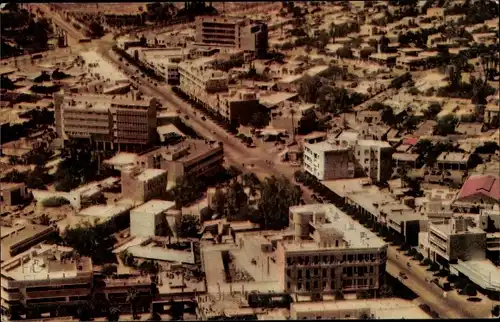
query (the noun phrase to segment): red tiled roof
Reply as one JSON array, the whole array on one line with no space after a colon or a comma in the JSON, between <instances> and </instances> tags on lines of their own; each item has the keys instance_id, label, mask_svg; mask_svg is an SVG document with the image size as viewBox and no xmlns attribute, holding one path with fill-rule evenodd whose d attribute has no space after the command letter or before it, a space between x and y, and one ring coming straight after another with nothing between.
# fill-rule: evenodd
<instances>
[{"instance_id":1,"label":"red tiled roof","mask_svg":"<svg viewBox=\"0 0 500 322\"><path fill-rule=\"evenodd\" d=\"M417 144L419 140L419 138L407 138L403 140L403 144L405 145L408 145L413 146Z\"/></svg>"},{"instance_id":2,"label":"red tiled roof","mask_svg":"<svg viewBox=\"0 0 500 322\"><path fill-rule=\"evenodd\" d=\"M498 176L490 175L480 175L478 176L470 177L464 184L461 189L458 198L459 199L465 198L475 194L482 194L494 199L500 202L500 181Z\"/></svg>"}]
</instances>

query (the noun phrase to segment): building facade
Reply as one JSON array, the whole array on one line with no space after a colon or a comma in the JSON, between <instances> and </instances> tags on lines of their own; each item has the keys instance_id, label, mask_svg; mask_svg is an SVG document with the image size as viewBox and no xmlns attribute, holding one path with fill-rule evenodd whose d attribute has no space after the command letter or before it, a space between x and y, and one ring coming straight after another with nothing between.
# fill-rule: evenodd
<instances>
[{"instance_id":1,"label":"building facade","mask_svg":"<svg viewBox=\"0 0 500 322\"><path fill-rule=\"evenodd\" d=\"M428 226L428 241L421 244L427 244L427 254L433 261L444 264L454 260L460 260L465 261L473 259L484 259L486 247L486 234L482 229L468 227L466 219L462 218L453 218L449 220L434 222L430 222Z\"/></svg>"},{"instance_id":2,"label":"building facade","mask_svg":"<svg viewBox=\"0 0 500 322\"><path fill-rule=\"evenodd\" d=\"M57 94L55 98L55 109L56 131L59 137L68 140L72 138L88 140L94 144L97 149L108 150L140 150L153 143L156 136L156 128L157 124L156 113L158 102L156 98L143 97L139 93L130 96L94 95L71 95Z\"/></svg>"},{"instance_id":3,"label":"building facade","mask_svg":"<svg viewBox=\"0 0 500 322\"><path fill-rule=\"evenodd\" d=\"M180 177L197 178L210 175L218 171L224 162L224 155L223 146L218 143L211 143L201 140L196 140L188 139L175 145L157 148L139 155L138 161L138 165L143 165L148 168L159 169L163 169L168 171L168 180L173 183Z\"/></svg>"},{"instance_id":4,"label":"building facade","mask_svg":"<svg viewBox=\"0 0 500 322\"><path fill-rule=\"evenodd\" d=\"M306 143L304 147L304 154L303 158L304 162L304 170L314 176L319 180L332 180L349 178L353 178L355 174L355 167L351 157L352 153L352 148L345 146L335 146L326 141L315 143L312 144Z\"/></svg>"},{"instance_id":5,"label":"building facade","mask_svg":"<svg viewBox=\"0 0 500 322\"><path fill-rule=\"evenodd\" d=\"M139 167L131 166L122 170L121 174L122 192L123 198L141 202L145 202L153 198L163 196L166 192L168 180L168 174L166 170L156 169L140 169Z\"/></svg>"},{"instance_id":6,"label":"building facade","mask_svg":"<svg viewBox=\"0 0 500 322\"><path fill-rule=\"evenodd\" d=\"M376 290L382 285L387 255L387 244L361 225L352 221L347 215L331 204L321 204L290 207L290 227L294 235L294 241L279 241L276 252L276 261L279 273L279 281L285 292L307 295L316 295L344 293L366 290Z\"/></svg>"},{"instance_id":7,"label":"building facade","mask_svg":"<svg viewBox=\"0 0 500 322\"><path fill-rule=\"evenodd\" d=\"M43 244L38 247L17 256L1 264L2 271L1 282L1 307L13 313L25 312L35 308L40 313L49 312L54 313L58 310L69 308L82 302L89 301L92 293L93 279L92 263L90 258L82 257L78 258L71 255L72 248Z\"/></svg>"},{"instance_id":8,"label":"building facade","mask_svg":"<svg viewBox=\"0 0 500 322\"><path fill-rule=\"evenodd\" d=\"M266 54L268 46L268 29L266 24L261 22L251 22L250 20L230 17L216 17L209 16L205 17L197 17L196 22L196 34L195 39L198 44L206 46L227 47L255 52L258 57Z\"/></svg>"},{"instance_id":9,"label":"building facade","mask_svg":"<svg viewBox=\"0 0 500 322\"><path fill-rule=\"evenodd\" d=\"M159 236L165 236L167 232L168 224L166 219L167 211L175 207L175 203L170 201L156 200L151 200L146 203L130 211L130 232L132 236L140 236L144 237Z\"/></svg>"}]
</instances>

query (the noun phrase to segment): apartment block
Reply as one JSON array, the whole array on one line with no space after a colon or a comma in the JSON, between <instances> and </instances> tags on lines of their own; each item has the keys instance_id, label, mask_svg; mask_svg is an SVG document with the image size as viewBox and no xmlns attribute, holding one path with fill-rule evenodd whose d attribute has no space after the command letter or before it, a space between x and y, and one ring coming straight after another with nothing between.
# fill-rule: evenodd
<instances>
[{"instance_id":1,"label":"apartment block","mask_svg":"<svg viewBox=\"0 0 500 322\"><path fill-rule=\"evenodd\" d=\"M216 17L208 16L206 17L197 17L196 22L196 34L195 39L198 45L221 47L229 47L242 50L255 52L258 57L266 54L268 46L268 29L266 24L261 22L253 22L247 19L232 17Z\"/></svg>"},{"instance_id":2,"label":"apartment block","mask_svg":"<svg viewBox=\"0 0 500 322\"><path fill-rule=\"evenodd\" d=\"M132 236L140 236L144 237L159 236L166 236L168 227L175 229L175 225L179 218L173 217L171 223L167 222L167 212L175 207L175 203L171 201L157 200L151 200L134 209L130 213L130 232Z\"/></svg>"},{"instance_id":3,"label":"apartment block","mask_svg":"<svg viewBox=\"0 0 500 322\"><path fill-rule=\"evenodd\" d=\"M329 138L325 141L313 144L306 144L304 150L304 169L316 177L320 180L331 180L347 178L352 178L361 173L369 177L374 181L383 182L388 180L392 173L392 148L389 143L383 141L369 140L360 140L344 136L345 137Z\"/></svg>"},{"instance_id":4,"label":"apartment block","mask_svg":"<svg viewBox=\"0 0 500 322\"><path fill-rule=\"evenodd\" d=\"M353 178L355 174L355 165L352 157L352 149L347 146L333 145L326 141L311 144L306 143L304 147L304 153L303 157L304 163L304 170L314 176L319 180L332 180L349 178Z\"/></svg>"},{"instance_id":5,"label":"apartment block","mask_svg":"<svg viewBox=\"0 0 500 322\"><path fill-rule=\"evenodd\" d=\"M145 202L153 198L163 196L166 191L168 179L168 174L166 170L156 169L140 169L139 167L129 166L122 170L121 172L122 194L124 199L128 199L141 202Z\"/></svg>"},{"instance_id":6,"label":"apartment block","mask_svg":"<svg viewBox=\"0 0 500 322\"><path fill-rule=\"evenodd\" d=\"M278 242L276 252L276 264L278 268L279 282L283 290L287 292L313 296L327 294L333 295L339 291L346 293L364 290L376 290L381 286L387 258L387 244L366 228L355 222L347 215L333 205L329 204L314 204L310 205L290 207L290 228L293 233L293 241L285 240Z\"/></svg>"},{"instance_id":7,"label":"apartment block","mask_svg":"<svg viewBox=\"0 0 500 322\"><path fill-rule=\"evenodd\" d=\"M468 224L465 218L451 218L453 219L431 222L428 225L428 233L419 235L424 239L418 242L424 246L425 252L429 258L439 263L447 263L451 261L458 260L464 261L485 258L486 242L486 233L481 229L472 227L468 227Z\"/></svg>"},{"instance_id":8,"label":"apartment block","mask_svg":"<svg viewBox=\"0 0 500 322\"><path fill-rule=\"evenodd\" d=\"M182 177L198 178L204 176L208 176L219 171L224 161L224 155L223 146L218 143L212 143L202 140L187 139L175 145L157 148L143 153L138 156L138 163L147 167L157 169L164 169L168 171L168 181L175 182L177 178Z\"/></svg>"},{"instance_id":9,"label":"apartment block","mask_svg":"<svg viewBox=\"0 0 500 322\"><path fill-rule=\"evenodd\" d=\"M97 149L108 150L140 150L154 142L157 124L156 113L158 102L156 98L144 97L138 92L128 96L96 95L69 95L59 94L55 96L55 108L56 130L59 137L65 140L73 138L80 139L86 139L93 143Z\"/></svg>"},{"instance_id":10,"label":"apartment block","mask_svg":"<svg viewBox=\"0 0 500 322\"><path fill-rule=\"evenodd\" d=\"M93 279L92 263L90 258L82 257L76 257L72 254L73 248L42 244L1 264L2 275L1 280L1 303L2 309L8 309L12 312L17 312L21 314L34 307L41 313L49 312L54 313L58 310L74 306L83 301L89 301L92 295Z\"/></svg>"}]
</instances>

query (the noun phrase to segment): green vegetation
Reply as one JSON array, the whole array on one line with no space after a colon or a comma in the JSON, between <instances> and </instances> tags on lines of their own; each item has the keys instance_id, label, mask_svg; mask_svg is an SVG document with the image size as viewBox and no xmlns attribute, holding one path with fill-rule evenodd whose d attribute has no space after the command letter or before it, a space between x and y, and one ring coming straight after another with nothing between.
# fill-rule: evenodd
<instances>
[{"instance_id":1,"label":"green vegetation","mask_svg":"<svg viewBox=\"0 0 500 322\"><path fill-rule=\"evenodd\" d=\"M178 224L175 228L177 236L183 238L198 238L199 236L199 232L201 227L200 222L198 217L191 215L183 215L181 218L180 222Z\"/></svg>"},{"instance_id":2,"label":"green vegetation","mask_svg":"<svg viewBox=\"0 0 500 322\"><path fill-rule=\"evenodd\" d=\"M37 18L35 14L30 14L27 10L21 9L17 3L10 3L0 12L1 27L0 32L1 36L0 55L2 59L22 54L26 50L31 53L38 52L47 49L47 45L50 35L53 31L50 22L44 18Z\"/></svg>"},{"instance_id":3,"label":"green vegetation","mask_svg":"<svg viewBox=\"0 0 500 322\"><path fill-rule=\"evenodd\" d=\"M67 199L60 197L52 197L44 200L40 203L45 207L59 207L63 205L69 204L69 202Z\"/></svg>"},{"instance_id":4,"label":"green vegetation","mask_svg":"<svg viewBox=\"0 0 500 322\"><path fill-rule=\"evenodd\" d=\"M113 235L114 231L112 225L105 223L93 225L87 222L82 225L80 225L75 228L67 228L61 236L64 244L73 248L78 254L92 258L93 262L96 264L113 262L115 257L111 250L117 239Z\"/></svg>"}]
</instances>

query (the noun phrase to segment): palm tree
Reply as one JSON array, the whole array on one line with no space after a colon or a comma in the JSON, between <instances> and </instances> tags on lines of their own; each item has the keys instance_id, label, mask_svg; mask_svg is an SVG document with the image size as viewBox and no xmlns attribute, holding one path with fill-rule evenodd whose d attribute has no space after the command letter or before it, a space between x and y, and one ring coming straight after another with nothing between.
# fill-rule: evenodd
<instances>
[{"instance_id":1,"label":"palm tree","mask_svg":"<svg viewBox=\"0 0 500 322\"><path fill-rule=\"evenodd\" d=\"M120 311L119 307L115 306L111 306L108 310L106 318L107 321L114 322L119 320L120 315L121 311Z\"/></svg>"},{"instance_id":2,"label":"palm tree","mask_svg":"<svg viewBox=\"0 0 500 322\"><path fill-rule=\"evenodd\" d=\"M136 313L136 306L139 294L137 290L134 288L129 288L128 291L127 297L127 301L130 305L132 313L133 319L135 319L137 314Z\"/></svg>"}]
</instances>

